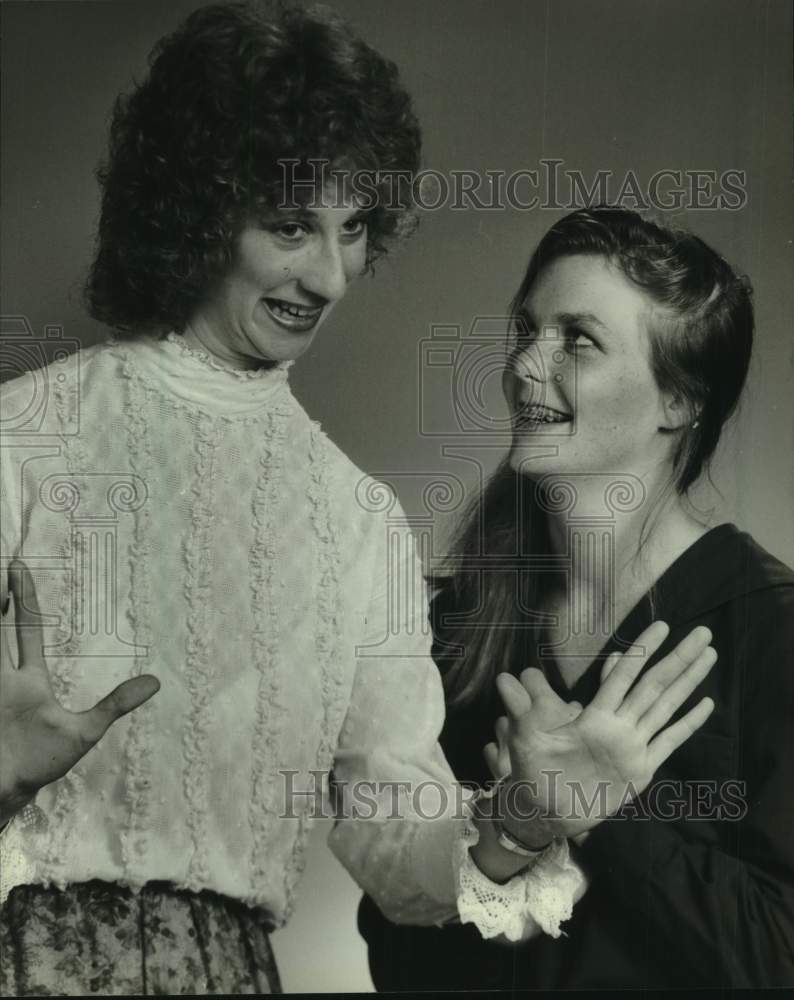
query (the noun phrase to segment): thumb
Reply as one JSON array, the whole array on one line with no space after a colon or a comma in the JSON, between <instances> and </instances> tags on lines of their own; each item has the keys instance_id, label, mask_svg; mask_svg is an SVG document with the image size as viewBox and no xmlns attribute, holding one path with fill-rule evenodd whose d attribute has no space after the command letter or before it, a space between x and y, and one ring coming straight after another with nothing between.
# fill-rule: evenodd
<instances>
[{"instance_id":1,"label":"thumb","mask_svg":"<svg viewBox=\"0 0 794 1000\"><path fill-rule=\"evenodd\" d=\"M154 695L160 688L160 681L152 675L140 675L140 676L124 681L92 708L80 714L83 725L83 735L87 742L94 743L98 742L110 726L121 717L137 708Z\"/></svg>"},{"instance_id":2,"label":"thumb","mask_svg":"<svg viewBox=\"0 0 794 1000\"><path fill-rule=\"evenodd\" d=\"M39 607L35 583L27 565L19 559L14 559L8 569L10 590L13 594L19 664L20 668L27 665L43 663L42 650L43 643L41 622L42 618Z\"/></svg>"}]
</instances>

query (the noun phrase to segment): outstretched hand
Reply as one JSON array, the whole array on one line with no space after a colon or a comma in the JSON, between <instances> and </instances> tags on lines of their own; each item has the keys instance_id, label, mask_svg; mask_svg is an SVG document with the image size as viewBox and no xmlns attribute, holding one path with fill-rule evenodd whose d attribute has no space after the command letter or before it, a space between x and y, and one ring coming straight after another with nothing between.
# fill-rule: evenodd
<instances>
[{"instance_id":1,"label":"outstretched hand","mask_svg":"<svg viewBox=\"0 0 794 1000\"><path fill-rule=\"evenodd\" d=\"M99 741L111 724L149 699L159 688L159 681L151 675L142 675L123 682L92 708L83 712L73 713L62 707L55 697L42 649L42 631L39 608L33 579L26 565L17 559L9 567L10 592L13 596L18 650L18 669L12 663L7 638L8 622L3 622L0 655L0 826L35 796L38 789L63 776Z\"/></svg>"},{"instance_id":2,"label":"outstretched hand","mask_svg":"<svg viewBox=\"0 0 794 1000\"><path fill-rule=\"evenodd\" d=\"M604 664L600 689L587 707L566 703L553 692L541 671L528 668L519 680L506 672L498 676L497 685L508 715L496 724L501 751L494 743L486 747L486 758L492 770L510 771L522 814L535 812L535 838L538 821L550 836L577 836L616 812L628 799L646 789L658 767L706 721L715 704L706 697L671 726L669 720L707 675L717 659L708 628L696 627L676 648L634 683L650 657L658 650L670 630L663 622L654 622L624 654L613 653ZM505 817L506 825L518 835L523 823L515 815Z\"/></svg>"}]
</instances>

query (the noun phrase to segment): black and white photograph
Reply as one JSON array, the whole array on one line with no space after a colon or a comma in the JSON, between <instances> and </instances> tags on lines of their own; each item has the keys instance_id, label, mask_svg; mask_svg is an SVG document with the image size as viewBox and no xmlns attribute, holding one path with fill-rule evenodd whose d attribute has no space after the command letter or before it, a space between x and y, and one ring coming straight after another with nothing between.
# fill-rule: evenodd
<instances>
[{"instance_id":1,"label":"black and white photograph","mask_svg":"<svg viewBox=\"0 0 794 1000\"><path fill-rule=\"evenodd\" d=\"M274 994L519 995L561 991L786 989L794 987L794 208L792 201L794 4L781 0L1 0L0 22L0 995L9 997Z\"/></svg>"}]
</instances>

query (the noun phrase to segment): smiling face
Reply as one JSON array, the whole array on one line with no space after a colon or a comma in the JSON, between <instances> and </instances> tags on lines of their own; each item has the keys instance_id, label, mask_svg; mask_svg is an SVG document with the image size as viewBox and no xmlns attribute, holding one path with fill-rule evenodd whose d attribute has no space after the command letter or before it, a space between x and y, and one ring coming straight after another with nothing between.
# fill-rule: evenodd
<instances>
[{"instance_id":1,"label":"smiling face","mask_svg":"<svg viewBox=\"0 0 794 1000\"><path fill-rule=\"evenodd\" d=\"M258 368L264 363L296 359L308 348L322 323L345 293L350 282L362 272L366 258L367 237L365 220L355 204L293 211L276 211L259 225L246 227L238 239L233 267L220 284L214 295L195 312L184 332L186 343L204 350L227 366L238 368Z\"/></svg>"},{"instance_id":2,"label":"smiling face","mask_svg":"<svg viewBox=\"0 0 794 1000\"><path fill-rule=\"evenodd\" d=\"M520 317L527 330L521 333L502 382L513 419L513 437L509 463L515 470L537 477L549 474L567 475L584 472L629 473L643 477L671 462L672 436L664 431L676 427L675 405L658 388L650 365L651 350L647 326L652 300L603 257L578 255L559 258L543 268L523 304ZM557 454L535 457L538 445L555 445Z\"/></svg>"}]
</instances>

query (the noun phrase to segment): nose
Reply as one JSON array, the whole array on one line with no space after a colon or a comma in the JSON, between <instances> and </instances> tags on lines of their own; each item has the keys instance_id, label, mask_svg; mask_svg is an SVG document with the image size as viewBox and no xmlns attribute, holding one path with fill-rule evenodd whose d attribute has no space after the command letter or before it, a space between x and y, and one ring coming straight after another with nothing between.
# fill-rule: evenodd
<instances>
[{"instance_id":1,"label":"nose","mask_svg":"<svg viewBox=\"0 0 794 1000\"><path fill-rule=\"evenodd\" d=\"M305 260L300 279L301 283L306 290L329 301L338 301L344 294L352 275L348 273L343 249L333 236L321 241L314 247Z\"/></svg>"},{"instance_id":2,"label":"nose","mask_svg":"<svg viewBox=\"0 0 794 1000\"><path fill-rule=\"evenodd\" d=\"M564 350L564 343L556 327L543 328L539 334L519 347L514 356L513 363L513 372L521 380L526 382L545 383L553 379L558 382L563 381L570 355Z\"/></svg>"}]
</instances>

